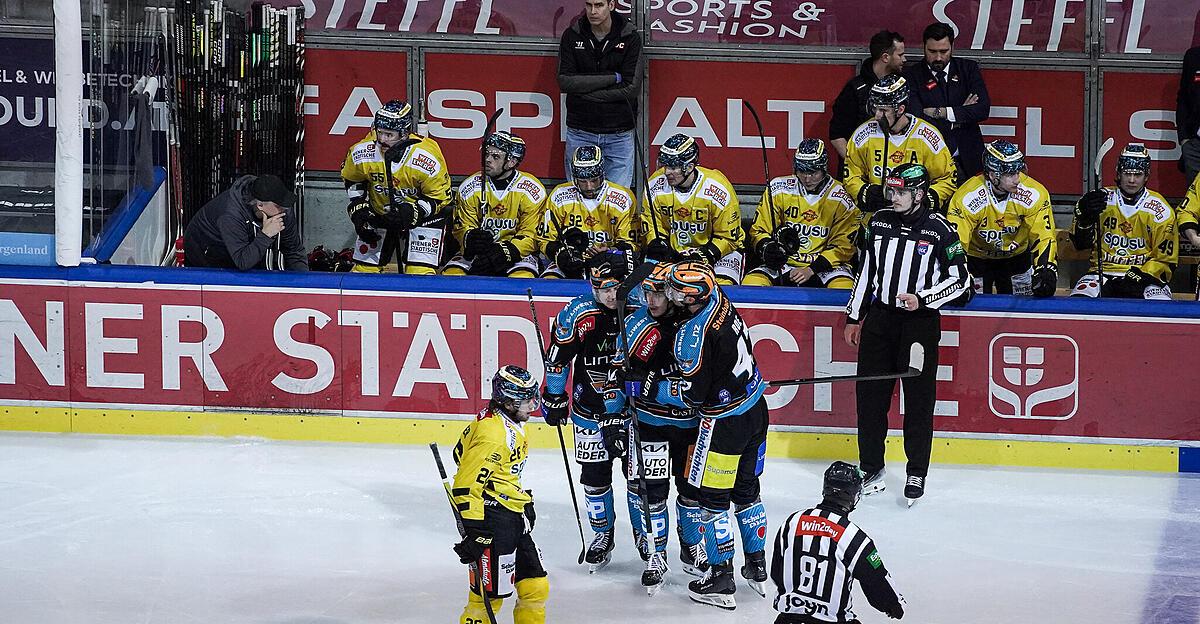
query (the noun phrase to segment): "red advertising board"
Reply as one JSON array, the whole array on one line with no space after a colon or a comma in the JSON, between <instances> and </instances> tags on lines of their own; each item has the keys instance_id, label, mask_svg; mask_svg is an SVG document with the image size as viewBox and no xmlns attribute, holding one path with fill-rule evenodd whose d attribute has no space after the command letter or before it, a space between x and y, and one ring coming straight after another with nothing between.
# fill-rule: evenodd
<instances>
[{"instance_id":1,"label":"red advertising board","mask_svg":"<svg viewBox=\"0 0 1200 624\"><path fill-rule=\"evenodd\" d=\"M390 99L407 99L407 70L408 54L403 51L381 52L317 48L308 50L306 59L305 130L305 159L308 170L338 171L350 146L369 132L375 110Z\"/></svg>"},{"instance_id":2,"label":"red advertising board","mask_svg":"<svg viewBox=\"0 0 1200 624\"><path fill-rule=\"evenodd\" d=\"M1181 56L1189 48L1200 44L1200 14L1195 3L1170 0L1108 0L1100 4L1104 10L1105 32L1105 48L1107 52L1134 55L1147 55L1151 54Z\"/></svg>"},{"instance_id":3,"label":"red advertising board","mask_svg":"<svg viewBox=\"0 0 1200 624\"><path fill-rule=\"evenodd\" d=\"M273 6L304 5L310 30L349 30L373 33L445 34L456 35L557 38L570 21L583 13L583 3L578 0L331 0L267 0ZM634 0L617 0L618 10L627 13Z\"/></svg>"},{"instance_id":4,"label":"red advertising board","mask_svg":"<svg viewBox=\"0 0 1200 624\"><path fill-rule=\"evenodd\" d=\"M1101 182L1110 186L1113 182L1117 158L1123 146L1130 142L1144 143L1152 159L1150 187L1168 197L1183 197L1186 191L1185 180L1177 165L1180 154L1176 125L1175 99L1179 83L1178 73L1125 72L1104 71L1103 76L1103 136L1115 138L1115 148L1106 155L1101 167Z\"/></svg>"},{"instance_id":5,"label":"red advertising board","mask_svg":"<svg viewBox=\"0 0 1200 624\"><path fill-rule=\"evenodd\" d=\"M541 178L563 178L564 139L561 123L564 111L564 98L560 95L557 80L557 57L553 55L506 55L435 53L426 53L424 63L426 95L424 100L430 135L439 142L452 174L463 175L479 171L479 142L486 128L489 116L498 108L505 109L496 122L497 129L510 131L522 137L529 147L522 169Z\"/></svg>"},{"instance_id":6,"label":"red advertising board","mask_svg":"<svg viewBox=\"0 0 1200 624\"><path fill-rule=\"evenodd\" d=\"M521 289L505 287L493 292L435 292L422 280L419 292L344 291L328 288L128 284L121 286L96 282L67 286L62 282L27 280L9 283L0 302L0 403L97 407L120 405L189 410L243 408L365 416L462 417L474 413L487 397L489 376L501 362L521 364L542 375L535 331ZM1132 439L1199 440L1194 404L1178 399L1180 390L1197 385L1196 372L1177 367L1193 355L1197 318L1158 318L972 310L947 313L939 350L937 430L968 433ZM827 293L821 305L789 305L778 292L734 290L734 299L755 298L738 304L754 338L756 358L766 379L854 373L856 354L842 339L843 312ZM767 397L774 425L853 429L855 420L853 384L775 388ZM566 297L540 297L537 315L547 320L560 309ZM487 291L487 282L476 280L470 288ZM1169 370L1174 374L1133 374Z\"/></svg>"}]
</instances>

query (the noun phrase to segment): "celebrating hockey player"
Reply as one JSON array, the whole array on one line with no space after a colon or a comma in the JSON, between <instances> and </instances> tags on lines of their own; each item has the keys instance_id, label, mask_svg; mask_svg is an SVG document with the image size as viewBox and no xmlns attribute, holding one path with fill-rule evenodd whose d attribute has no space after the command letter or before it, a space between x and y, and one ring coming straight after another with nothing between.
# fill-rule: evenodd
<instances>
[{"instance_id":1,"label":"celebrating hockey player","mask_svg":"<svg viewBox=\"0 0 1200 624\"><path fill-rule=\"evenodd\" d=\"M1137 143L1127 145L1118 157L1115 186L1089 191L1077 203L1071 237L1076 249L1094 249L1099 238L1099 267L1094 253L1089 271L1078 280L1071 295L1172 300L1168 284L1178 258L1175 214L1170 205L1160 194L1146 187L1150 174L1151 159L1145 147Z\"/></svg>"},{"instance_id":2,"label":"celebrating hockey player","mask_svg":"<svg viewBox=\"0 0 1200 624\"><path fill-rule=\"evenodd\" d=\"M730 285L741 283L744 261L742 252L744 235L741 225L739 203L732 185L720 171L699 166L699 147L694 139L683 134L674 134L662 146L657 158L661 168L650 177L648 197L643 200L645 208L642 218L652 222L646 227L645 257L656 261L701 260L711 265L720 283Z\"/></svg>"},{"instance_id":3,"label":"celebrating hockey player","mask_svg":"<svg viewBox=\"0 0 1200 624\"><path fill-rule=\"evenodd\" d=\"M856 466L836 460L824 473L822 500L816 507L792 513L775 534L770 576L775 588L774 608L780 614L773 622L781 624L857 623L851 596L856 580L860 585L871 606L895 619L903 618L905 601L894 585L872 539L848 517L860 500L863 482L862 474Z\"/></svg>"},{"instance_id":4,"label":"celebrating hockey player","mask_svg":"<svg viewBox=\"0 0 1200 624\"><path fill-rule=\"evenodd\" d=\"M1057 246L1050 196L1045 187L1027 174L1024 156L1016 144L1003 140L995 140L985 146L983 160L984 172L968 180L955 194L951 201L947 216L955 226L968 254L968 267L973 277L976 292L1048 297L1054 294L1057 282Z\"/></svg>"},{"instance_id":5,"label":"celebrating hockey player","mask_svg":"<svg viewBox=\"0 0 1200 624\"><path fill-rule=\"evenodd\" d=\"M908 87L904 78L898 74L882 77L872 88L868 100L876 118L859 125L848 144L846 161L847 173L843 180L846 189L855 200L856 205L864 214L864 223L875 211L890 207L891 203L884 197L884 181L890 170L904 163L919 163L925 167L932 181L929 191L929 197L935 210L943 212L956 188L956 165L943 137L933 125L907 112Z\"/></svg>"},{"instance_id":6,"label":"celebrating hockey player","mask_svg":"<svg viewBox=\"0 0 1200 624\"><path fill-rule=\"evenodd\" d=\"M445 222L436 218L449 201L451 185L448 169L439 146L433 139L413 134L412 106L400 100L392 100L383 105L376 113L371 131L360 141L351 146L344 161L341 173L350 200L347 211L357 236L353 258L355 272L381 272L397 251L405 274L435 274L438 268L446 230Z\"/></svg>"},{"instance_id":7,"label":"celebrating hockey player","mask_svg":"<svg viewBox=\"0 0 1200 624\"><path fill-rule=\"evenodd\" d=\"M524 425L531 415L541 410L537 382L529 372L517 366L508 365L501 368L492 379L492 394L489 403L463 431L452 455L458 467L453 482L453 500L461 514L465 538L453 548L463 564L476 564L494 613L499 611L504 598L516 591L517 599L513 614L515 624L544 624L549 585L539 552L531 536L535 518L532 496L520 483L528 455L528 445ZM459 624L480 624L488 621L487 608L477 590L477 579L472 579L472 589Z\"/></svg>"},{"instance_id":8,"label":"celebrating hockey player","mask_svg":"<svg viewBox=\"0 0 1200 624\"><path fill-rule=\"evenodd\" d=\"M573 179L554 188L545 207L545 215L538 229L543 252L550 263L542 273L541 277L577 279L584 277L584 253L589 247L601 246L631 251L634 196L629 189L605 179L603 163L604 158L599 146L585 145L576 149L571 158L570 172Z\"/></svg>"},{"instance_id":9,"label":"celebrating hockey player","mask_svg":"<svg viewBox=\"0 0 1200 624\"><path fill-rule=\"evenodd\" d=\"M649 529L650 536L644 540L646 567L642 575L642 583L650 595L656 594L663 584L668 567L666 556L670 519L667 502L672 477L676 485L677 532L680 542L680 557L685 572L701 577L707 569L700 531L701 512L696 488L688 483L685 470L690 450L697 437L698 418L692 410L664 404L655 396L638 397L645 386L672 374L675 367L671 348L678 322L674 307L666 298L665 287L672 265L664 263L655 266L639 286L647 304L631 313L624 323L624 334L614 362L611 389L605 394L606 414L604 424L615 430L613 437L621 441L628 426L627 394L634 394L641 455L634 452L629 471L630 512L636 526ZM640 483L644 478L646 485L645 500L650 520L646 523L641 505ZM639 456L644 473L637 474Z\"/></svg>"},{"instance_id":10,"label":"celebrating hockey player","mask_svg":"<svg viewBox=\"0 0 1200 624\"><path fill-rule=\"evenodd\" d=\"M694 449L687 461L687 482L699 491L697 499L701 509L700 525L709 569L703 578L688 584L692 600L726 609L735 609L733 567L734 537L728 508L733 504L745 559L741 574L757 592L765 596L766 564L764 552L766 515L759 496L759 480L765 455L768 414L764 393L767 386L756 367L748 328L729 300L719 288L711 268L703 262L691 261L672 265L664 290L681 320L671 347L676 371L666 379L645 385L635 398L652 397L661 404L696 410L700 419Z\"/></svg>"},{"instance_id":11,"label":"celebrating hockey player","mask_svg":"<svg viewBox=\"0 0 1200 624\"><path fill-rule=\"evenodd\" d=\"M545 188L537 178L518 169L526 154L526 144L521 138L506 131L494 131L484 141L484 171L466 178L459 187L454 212L454 236L461 250L442 269L444 275L461 275L502 276L523 278L536 277L539 273L537 228L547 196Z\"/></svg>"},{"instance_id":12,"label":"celebrating hockey player","mask_svg":"<svg viewBox=\"0 0 1200 624\"><path fill-rule=\"evenodd\" d=\"M617 342L618 326L616 315L618 287L632 269L633 259L631 253L621 250L607 250L596 253L589 249L585 263L593 292L573 298L556 316L551 333L551 343L547 353L546 385L543 394L546 423L556 427L569 418L573 424L576 447L576 460L581 466L580 482L584 487L589 521L596 534L584 556L593 573L608 564L613 549L616 519L612 483L612 470L614 459L624 458L623 450L604 435L600 421L605 412L603 394ZM573 386L568 393L567 383L573 368Z\"/></svg>"},{"instance_id":13,"label":"celebrating hockey player","mask_svg":"<svg viewBox=\"0 0 1200 624\"><path fill-rule=\"evenodd\" d=\"M854 255L854 238L857 234L860 215L851 198L842 185L827 173L828 154L822 141L818 139L804 139L797 148L793 161L794 175L775 178L761 200L750 233L751 244L763 264L748 273L742 283L756 286L787 285L851 289L854 279L848 267Z\"/></svg>"}]
</instances>

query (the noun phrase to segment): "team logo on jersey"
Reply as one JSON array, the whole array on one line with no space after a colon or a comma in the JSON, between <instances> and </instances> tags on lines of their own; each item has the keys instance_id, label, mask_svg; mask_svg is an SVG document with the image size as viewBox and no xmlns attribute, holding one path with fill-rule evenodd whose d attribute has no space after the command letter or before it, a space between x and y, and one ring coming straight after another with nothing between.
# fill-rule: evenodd
<instances>
[{"instance_id":1,"label":"team logo on jersey","mask_svg":"<svg viewBox=\"0 0 1200 624\"><path fill-rule=\"evenodd\" d=\"M1119 226L1119 228L1123 233L1128 234L1133 230L1133 226L1127 222L1122 222Z\"/></svg>"},{"instance_id":2,"label":"team logo on jersey","mask_svg":"<svg viewBox=\"0 0 1200 624\"><path fill-rule=\"evenodd\" d=\"M929 126L922 126L917 133L927 140L933 150L937 151L941 149L941 137L935 129Z\"/></svg>"},{"instance_id":3,"label":"team logo on jersey","mask_svg":"<svg viewBox=\"0 0 1200 624\"><path fill-rule=\"evenodd\" d=\"M1004 333L993 338L989 348L989 409L1000 418L1047 420L1068 420L1075 414L1078 408L1079 375L1078 346L1073 338L1063 335Z\"/></svg>"},{"instance_id":4,"label":"team logo on jersey","mask_svg":"<svg viewBox=\"0 0 1200 624\"><path fill-rule=\"evenodd\" d=\"M597 225L599 222L595 217L589 214L585 219L584 223L587 227L591 228Z\"/></svg>"},{"instance_id":5,"label":"team logo on jersey","mask_svg":"<svg viewBox=\"0 0 1200 624\"><path fill-rule=\"evenodd\" d=\"M817 212L811 209L805 211L802 215L805 221L813 221L819 216Z\"/></svg>"},{"instance_id":6,"label":"team logo on jersey","mask_svg":"<svg viewBox=\"0 0 1200 624\"><path fill-rule=\"evenodd\" d=\"M889 160L894 164L898 164L902 163L903 159L903 151L898 151L890 154Z\"/></svg>"},{"instance_id":7,"label":"team logo on jersey","mask_svg":"<svg viewBox=\"0 0 1200 624\"><path fill-rule=\"evenodd\" d=\"M723 205L729 202L729 195L722 189L714 185L710 185L705 188L702 196L710 197L717 203Z\"/></svg>"},{"instance_id":8,"label":"team logo on jersey","mask_svg":"<svg viewBox=\"0 0 1200 624\"><path fill-rule=\"evenodd\" d=\"M878 569L882 565L882 561L879 555L877 550L873 550L868 557L867 561L871 565L873 569Z\"/></svg>"},{"instance_id":9,"label":"team logo on jersey","mask_svg":"<svg viewBox=\"0 0 1200 624\"><path fill-rule=\"evenodd\" d=\"M680 206L675 209L674 214L677 219L683 220L687 219L690 215L690 210L684 206Z\"/></svg>"},{"instance_id":10,"label":"team logo on jersey","mask_svg":"<svg viewBox=\"0 0 1200 624\"><path fill-rule=\"evenodd\" d=\"M917 253L921 255L926 255L929 251L931 244L929 241L922 240L918 242L916 249Z\"/></svg>"},{"instance_id":11,"label":"team logo on jersey","mask_svg":"<svg viewBox=\"0 0 1200 624\"><path fill-rule=\"evenodd\" d=\"M496 204L498 205L493 206L492 211L493 214L498 215L504 214L506 212L506 208L501 204Z\"/></svg>"}]
</instances>

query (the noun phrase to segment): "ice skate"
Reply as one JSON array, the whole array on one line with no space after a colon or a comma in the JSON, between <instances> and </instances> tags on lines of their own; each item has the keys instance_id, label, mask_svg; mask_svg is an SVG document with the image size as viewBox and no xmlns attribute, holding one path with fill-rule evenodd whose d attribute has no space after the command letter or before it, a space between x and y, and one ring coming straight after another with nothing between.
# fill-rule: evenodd
<instances>
[{"instance_id":1,"label":"ice skate","mask_svg":"<svg viewBox=\"0 0 1200 624\"><path fill-rule=\"evenodd\" d=\"M744 556L746 560L741 569L741 574L751 588L762 597L766 597L767 566L765 558L765 551L761 551L754 553L748 553Z\"/></svg>"},{"instance_id":2,"label":"ice skate","mask_svg":"<svg viewBox=\"0 0 1200 624\"><path fill-rule=\"evenodd\" d=\"M611 559L611 553L614 547L614 531L610 529L609 531L597 533L588 548L585 555L585 561L589 566L589 573L595 573L607 565Z\"/></svg>"},{"instance_id":3,"label":"ice skate","mask_svg":"<svg viewBox=\"0 0 1200 624\"><path fill-rule=\"evenodd\" d=\"M862 493L865 496L884 491L885 490L884 473L884 469L879 470L866 473L863 478Z\"/></svg>"},{"instance_id":4,"label":"ice skate","mask_svg":"<svg viewBox=\"0 0 1200 624\"><path fill-rule=\"evenodd\" d=\"M652 597L656 595L663 585L665 580L665 575L669 568L665 554L661 552L655 552L649 556L645 570L643 571L641 579L642 585L646 588L648 596Z\"/></svg>"},{"instance_id":5,"label":"ice skate","mask_svg":"<svg viewBox=\"0 0 1200 624\"><path fill-rule=\"evenodd\" d=\"M909 475L907 479L904 491L904 495L907 500L908 507L911 507L918 499L922 497L924 493L925 477Z\"/></svg>"},{"instance_id":6,"label":"ice skate","mask_svg":"<svg viewBox=\"0 0 1200 624\"><path fill-rule=\"evenodd\" d=\"M732 610L736 608L735 597L736 585L733 573L733 566L731 560L712 566L704 578L689 583L689 596L693 601L703 604L708 604L726 610Z\"/></svg>"}]
</instances>

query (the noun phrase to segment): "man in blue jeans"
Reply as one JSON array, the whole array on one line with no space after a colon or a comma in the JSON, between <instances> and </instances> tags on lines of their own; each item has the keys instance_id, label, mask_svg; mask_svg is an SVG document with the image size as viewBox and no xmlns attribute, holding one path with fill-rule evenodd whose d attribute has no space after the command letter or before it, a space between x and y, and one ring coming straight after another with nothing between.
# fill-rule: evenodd
<instances>
[{"instance_id":1,"label":"man in blue jeans","mask_svg":"<svg viewBox=\"0 0 1200 624\"><path fill-rule=\"evenodd\" d=\"M584 13L564 31L560 41L558 80L561 91L567 95L565 178L569 178L570 155L581 145L598 145L604 155L604 171L607 179L629 188L633 187L634 161L634 133L641 77L641 40L631 20L615 11L616 0L584 0Z\"/></svg>"}]
</instances>

